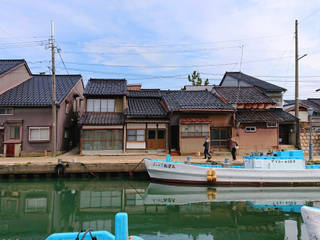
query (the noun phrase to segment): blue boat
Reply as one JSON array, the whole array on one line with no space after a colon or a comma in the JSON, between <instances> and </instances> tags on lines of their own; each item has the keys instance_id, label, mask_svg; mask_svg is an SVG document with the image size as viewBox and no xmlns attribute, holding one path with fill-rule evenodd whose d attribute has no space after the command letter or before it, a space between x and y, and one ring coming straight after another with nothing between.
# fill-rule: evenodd
<instances>
[{"instance_id":1,"label":"blue boat","mask_svg":"<svg viewBox=\"0 0 320 240\"><path fill-rule=\"evenodd\" d=\"M128 217L127 213L126 213L120 212L122 213L117 213L115 217L115 235L114 235L107 231L92 231L88 230L81 232L75 232L57 233L51 234L48 238L47 236L46 240L142 240L142 238L135 236L128 236Z\"/></svg>"}]
</instances>

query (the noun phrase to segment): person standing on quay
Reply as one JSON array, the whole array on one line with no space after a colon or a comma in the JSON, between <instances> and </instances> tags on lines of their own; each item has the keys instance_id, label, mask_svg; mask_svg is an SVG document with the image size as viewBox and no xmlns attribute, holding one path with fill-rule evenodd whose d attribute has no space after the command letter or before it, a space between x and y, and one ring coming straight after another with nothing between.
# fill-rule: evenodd
<instances>
[{"instance_id":1,"label":"person standing on quay","mask_svg":"<svg viewBox=\"0 0 320 240\"><path fill-rule=\"evenodd\" d=\"M205 136L205 141L203 145L204 147L204 159L207 159L207 155L208 156L208 160L207 160L208 162L211 158L211 154L209 153L210 143L208 137L209 136Z\"/></svg>"},{"instance_id":2,"label":"person standing on quay","mask_svg":"<svg viewBox=\"0 0 320 240\"><path fill-rule=\"evenodd\" d=\"M236 157L237 153L237 149L239 149L239 145L238 144L235 140L234 138L230 139L232 140L232 147L231 151L232 157L234 161L237 160Z\"/></svg>"}]
</instances>

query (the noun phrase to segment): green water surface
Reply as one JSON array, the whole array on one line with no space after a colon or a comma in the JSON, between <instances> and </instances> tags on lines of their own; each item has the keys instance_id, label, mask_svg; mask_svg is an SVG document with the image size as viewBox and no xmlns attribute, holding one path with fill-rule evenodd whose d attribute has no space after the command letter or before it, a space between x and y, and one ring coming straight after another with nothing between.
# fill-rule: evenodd
<instances>
[{"instance_id":1,"label":"green water surface","mask_svg":"<svg viewBox=\"0 0 320 240\"><path fill-rule=\"evenodd\" d=\"M24 180L1 180L0 185L0 239L44 239L53 232L75 232L82 229L105 230L114 233L114 216L117 212L124 211L129 214L129 235L137 235L145 239L203 240L266 239L308 239L307 231L300 214L301 205L319 206L320 194L319 188L236 188L196 186L179 186L151 183L145 180L119 179L109 178L107 179L76 179L56 180L52 179Z\"/></svg>"}]
</instances>

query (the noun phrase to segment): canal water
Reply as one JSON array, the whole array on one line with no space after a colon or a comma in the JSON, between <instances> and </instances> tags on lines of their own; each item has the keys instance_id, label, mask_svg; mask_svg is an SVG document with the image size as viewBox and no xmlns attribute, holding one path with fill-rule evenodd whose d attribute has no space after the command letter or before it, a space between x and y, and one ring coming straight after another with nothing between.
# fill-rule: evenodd
<instances>
[{"instance_id":1,"label":"canal water","mask_svg":"<svg viewBox=\"0 0 320 240\"><path fill-rule=\"evenodd\" d=\"M123 210L129 214L129 235L137 235L146 240L164 239L183 240L229 240L244 239L248 240L279 239L308 239L306 227L301 218L300 210L302 205L320 207L320 187L283 187L279 188L233 187L179 186L153 183L143 180L117 179L113 178L99 179L49 179L27 180L20 179L10 180L1 180L0 185L0 239L27 239L44 239L53 232L74 232L82 229L105 230L115 233L114 214Z\"/></svg>"}]
</instances>

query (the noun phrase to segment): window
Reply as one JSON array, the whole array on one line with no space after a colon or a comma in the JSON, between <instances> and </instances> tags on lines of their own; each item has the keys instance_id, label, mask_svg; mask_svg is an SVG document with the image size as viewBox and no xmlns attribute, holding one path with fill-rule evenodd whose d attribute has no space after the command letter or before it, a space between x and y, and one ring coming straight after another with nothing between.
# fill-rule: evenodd
<instances>
[{"instance_id":1,"label":"window","mask_svg":"<svg viewBox=\"0 0 320 240\"><path fill-rule=\"evenodd\" d=\"M12 115L13 113L13 109L4 108L0 108L0 115Z\"/></svg>"},{"instance_id":2,"label":"window","mask_svg":"<svg viewBox=\"0 0 320 240\"><path fill-rule=\"evenodd\" d=\"M267 122L267 128L273 128L277 127L277 122Z\"/></svg>"},{"instance_id":3,"label":"window","mask_svg":"<svg viewBox=\"0 0 320 240\"><path fill-rule=\"evenodd\" d=\"M87 102L87 111L89 112L93 112L93 99L88 99Z\"/></svg>"},{"instance_id":4,"label":"window","mask_svg":"<svg viewBox=\"0 0 320 240\"><path fill-rule=\"evenodd\" d=\"M197 137L208 136L209 134L209 125L207 124L184 124L182 125L181 126L181 136L184 137L188 137L192 136Z\"/></svg>"},{"instance_id":5,"label":"window","mask_svg":"<svg viewBox=\"0 0 320 240\"><path fill-rule=\"evenodd\" d=\"M256 132L256 127L254 126L249 126L245 127L245 132L248 133L252 133Z\"/></svg>"},{"instance_id":6,"label":"window","mask_svg":"<svg viewBox=\"0 0 320 240\"><path fill-rule=\"evenodd\" d=\"M90 112L114 112L115 110L115 100L113 99L88 99L87 102L87 111Z\"/></svg>"},{"instance_id":7,"label":"window","mask_svg":"<svg viewBox=\"0 0 320 240\"><path fill-rule=\"evenodd\" d=\"M13 126L15 127L10 127L10 139L19 139L20 137L20 127L18 126Z\"/></svg>"},{"instance_id":8,"label":"window","mask_svg":"<svg viewBox=\"0 0 320 240\"><path fill-rule=\"evenodd\" d=\"M122 130L114 129L106 129L108 130L102 129L104 130L83 130L83 150L121 150L122 148L123 136L123 132Z\"/></svg>"},{"instance_id":9,"label":"window","mask_svg":"<svg viewBox=\"0 0 320 240\"><path fill-rule=\"evenodd\" d=\"M29 130L29 141L49 141L50 139L50 128L48 127L30 127Z\"/></svg>"},{"instance_id":10,"label":"window","mask_svg":"<svg viewBox=\"0 0 320 240\"><path fill-rule=\"evenodd\" d=\"M73 100L73 112L77 112L77 100L75 97Z\"/></svg>"},{"instance_id":11,"label":"window","mask_svg":"<svg viewBox=\"0 0 320 240\"><path fill-rule=\"evenodd\" d=\"M115 103L114 99L102 99L101 102L101 112L112 112L116 111L114 109Z\"/></svg>"},{"instance_id":12,"label":"window","mask_svg":"<svg viewBox=\"0 0 320 240\"><path fill-rule=\"evenodd\" d=\"M164 139L165 137L165 130L158 130L158 139Z\"/></svg>"},{"instance_id":13,"label":"window","mask_svg":"<svg viewBox=\"0 0 320 240\"><path fill-rule=\"evenodd\" d=\"M128 141L145 141L145 130L135 130L132 129L128 130Z\"/></svg>"}]
</instances>

